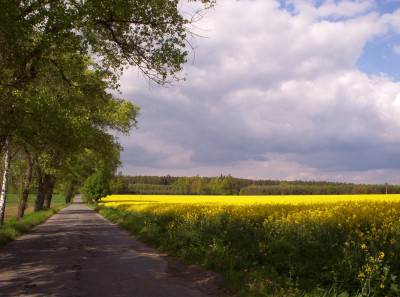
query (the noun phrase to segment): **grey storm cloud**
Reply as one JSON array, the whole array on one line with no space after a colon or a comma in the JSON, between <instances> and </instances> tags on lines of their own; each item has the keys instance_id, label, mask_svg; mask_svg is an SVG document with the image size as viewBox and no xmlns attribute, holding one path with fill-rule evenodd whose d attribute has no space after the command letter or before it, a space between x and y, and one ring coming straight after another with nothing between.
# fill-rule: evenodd
<instances>
[{"instance_id":1,"label":"grey storm cloud","mask_svg":"<svg viewBox=\"0 0 400 297\"><path fill-rule=\"evenodd\" d=\"M153 168L164 168L173 174L175 169L187 169L188 176L201 169L219 175L221 167L248 174L253 169L261 177L281 176L291 169L293 178L311 178L310 173L334 179L340 172L350 172L386 169L400 169L400 106L393 104L400 93L400 84L385 75L371 76L354 68L366 43L377 36L385 36L391 26L396 26L395 18L375 12L371 1L360 1L348 4L327 2L316 9L306 1L293 1L295 10L287 11L276 1L238 1L221 0L214 13L203 21L207 38L196 40L196 60L186 65L187 81L166 88L148 85L134 70L126 74L121 81L123 96L142 106L138 129L128 138L120 138L125 149L122 160L140 173L142 167L147 173Z\"/></svg>"}]
</instances>

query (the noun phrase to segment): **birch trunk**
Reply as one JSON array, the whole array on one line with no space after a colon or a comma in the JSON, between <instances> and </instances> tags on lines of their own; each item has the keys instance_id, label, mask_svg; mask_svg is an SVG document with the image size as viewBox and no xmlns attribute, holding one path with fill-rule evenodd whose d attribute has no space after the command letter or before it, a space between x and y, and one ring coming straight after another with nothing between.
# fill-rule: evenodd
<instances>
[{"instance_id":1,"label":"birch trunk","mask_svg":"<svg viewBox=\"0 0 400 297\"><path fill-rule=\"evenodd\" d=\"M5 213L6 199L8 187L8 175L10 167L11 156L10 151L10 146L9 139L7 139L5 145L4 167L3 177L2 182L0 200L0 225L3 225Z\"/></svg>"}]
</instances>

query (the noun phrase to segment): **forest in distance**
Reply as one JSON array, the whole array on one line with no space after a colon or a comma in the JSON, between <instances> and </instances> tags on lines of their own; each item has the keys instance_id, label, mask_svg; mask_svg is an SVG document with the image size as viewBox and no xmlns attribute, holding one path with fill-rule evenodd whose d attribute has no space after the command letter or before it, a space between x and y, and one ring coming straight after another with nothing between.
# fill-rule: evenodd
<instances>
[{"instance_id":1,"label":"forest in distance","mask_svg":"<svg viewBox=\"0 0 400 297\"><path fill-rule=\"evenodd\" d=\"M116 194L162 195L338 195L361 194L400 194L400 185L378 184L361 184L337 182L319 181L304 181L256 180L241 178L237 178L230 175L221 175L217 177L202 177L198 176L186 177L178 177L169 175L163 176L138 176L124 175L119 172L110 183L111 193Z\"/></svg>"}]
</instances>

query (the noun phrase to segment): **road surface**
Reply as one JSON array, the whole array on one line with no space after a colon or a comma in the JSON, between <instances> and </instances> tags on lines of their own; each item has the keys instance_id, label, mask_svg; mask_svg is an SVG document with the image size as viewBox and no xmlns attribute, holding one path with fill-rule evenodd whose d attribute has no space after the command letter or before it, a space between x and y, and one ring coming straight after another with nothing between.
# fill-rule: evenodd
<instances>
[{"instance_id":1,"label":"road surface","mask_svg":"<svg viewBox=\"0 0 400 297\"><path fill-rule=\"evenodd\" d=\"M0 296L41 296L96 297L107 296L168 297L231 296L220 287L221 278L216 274L195 266L186 266L171 257L163 255L108 221L82 204L79 196L72 205L60 211L44 223L36 227L30 232L18 238L0 249Z\"/></svg>"}]
</instances>

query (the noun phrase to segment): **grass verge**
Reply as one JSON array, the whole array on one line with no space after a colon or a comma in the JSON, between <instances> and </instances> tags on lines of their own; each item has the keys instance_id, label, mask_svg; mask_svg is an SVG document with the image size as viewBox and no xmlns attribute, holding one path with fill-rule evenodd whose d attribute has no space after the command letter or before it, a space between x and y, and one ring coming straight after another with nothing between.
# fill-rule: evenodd
<instances>
[{"instance_id":1,"label":"grass verge","mask_svg":"<svg viewBox=\"0 0 400 297\"><path fill-rule=\"evenodd\" d=\"M26 214L19 222L14 218L6 219L4 223L0 228L0 246L1 246L28 231L35 226L43 222L66 206L68 205L58 206L53 208L41 210L41 211Z\"/></svg>"}]
</instances>

